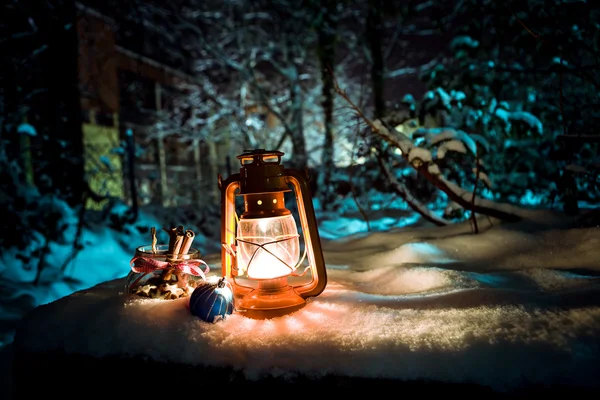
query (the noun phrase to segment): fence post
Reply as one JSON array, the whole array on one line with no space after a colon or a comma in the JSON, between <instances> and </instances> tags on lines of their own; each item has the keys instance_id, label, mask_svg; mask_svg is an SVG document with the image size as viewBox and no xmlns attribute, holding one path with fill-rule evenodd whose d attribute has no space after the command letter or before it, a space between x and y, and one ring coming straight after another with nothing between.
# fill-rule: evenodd
<instances>
[{"instance_id":1,"label":"fence post","mask_svg":"<svg viewBox=\"0 0 600 400\"><path fill-rule=\"evenodd\" d=\"M131 210L133 215L133 221L137 220L138 214L138 201L137 188L135 180L135 146L133 132L129 127L126 131L126 143L127 153L128 171L128 175L130 186L130 190L132 206Z\"/></svg>"}]
</instances>

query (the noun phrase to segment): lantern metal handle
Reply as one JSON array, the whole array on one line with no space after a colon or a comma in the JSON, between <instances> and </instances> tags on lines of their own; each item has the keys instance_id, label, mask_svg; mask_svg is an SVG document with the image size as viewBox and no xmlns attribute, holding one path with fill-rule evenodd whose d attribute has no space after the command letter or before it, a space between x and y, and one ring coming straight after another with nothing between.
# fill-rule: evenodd
<instances>
[{"instance_id":1,"label":"lantern metal handle","mask_svg":"<svg viewBox=\"0 0 600 400\"><path fill-rule=\"evenodd\" d=\"M311 198L309 183L304 174L297 170L291 169L285 169L286 180L293 186L299 215L303 231L305 246L308 246L312 250L307 253L309 263L315 267L317 273L318 279L312 279L310 283L303 285L293 287L301 297L305 298L317 296L325 289L327 282L327 277L325 263L322 250L314 208Z\"/></svg>"},{"instance_id":2,"label":"lantern metal handle","mask_svg":"<svg viewBox=\"0 0 600 400\"><path fill-rule=\"evenodd\" d=\"M219 177L219 186L222 192L221 201L221 218L224 218L221 224L221 234L222 246L221 250L222 270L222 275L227 277L234 276L232 269L234 269L236 261L234 256L229 250L235 246L236 239L235 202L235 193L239 187L240 173L233 174L224 181Z\"/></svg>"}]
</instances>

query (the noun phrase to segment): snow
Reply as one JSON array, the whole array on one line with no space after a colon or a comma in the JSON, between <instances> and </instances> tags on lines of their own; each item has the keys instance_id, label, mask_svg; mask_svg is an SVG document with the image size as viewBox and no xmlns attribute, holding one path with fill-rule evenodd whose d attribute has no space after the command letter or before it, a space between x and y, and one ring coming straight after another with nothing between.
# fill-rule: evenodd
<instances>
[{"instance_id":1,"label":"snow","mask_svg":"<svg viewBox=\"0 0 600 400\"><path fill-rule=\"evenodd\" d=\"M471 37L466 35L461 35L463 36L458 36L453 39L450 45L451 48L453 49L458 47L462 47L475 48L479 46L479 42Z\"/></svg>"},{"instance_id":2,"label":"snow","mask_svg":"<svg viewBox=\"0 0 600 400\"><path fill-rule=\"evenodd\" d=\"M510 214L519 214L519 208L509 203L499 203L478 197L476 195L474 203L479 206L487 207ZM447 179L442 175L438 176L439 181L443 184L453 193L458 197L471 199L473 196L473 192L467 190L462 188L453 182Z\"/></svg>"},{"instance_id":3,"label":"snow","mask_svg":"<svg viewBox=\"0 0 600 400\"><path fill-rule=\"evenodd\" d=\"M444 158L447 151L452 151L459 152L465 154L467 151L465 146L462 141L454 140L449 140L451 141L444 142L438 147L437 154L437 158L440 159Z\"/></svg>"},{"instance_id":4,"label":"snow","mask_svg":"<svg viewBox=\"0 0 600 400\"><path fill-rule=\"evenodd\" d=\"M409 162L411 163L415 160L418 159L422 161L423 163L427 163L432 161L432 155L431 153L428 149L415 147L410 150L408 157Z\"/></svg>"},{"instance_id":5,"label":"snow","mask_svg":"<svg viewBox=\"0 0 600 400\"><path fill-rule=\"evenodd\" d=\"M46 304L71 293L103 281L121 277L129 271L129 260L133 253L128 247L133 243L144 240L141 235L132 231L120 232L104 228L102 229L83 229L81 241L84 248L69 262L73 248L72 241L68 240L61 243L50 242L50 252L45 261L51 266L42 271L42 284L37 287L30 286L38 270L17 256L17 249L12 248L4 251L0 255L0 272L5 278L3 287L18 287L9 298L3 298L4 302L24 296L31 296L37 305ZM160 226L159 222L145 215L136 224L148 226ZM60 267L66 262L65 274L67 279L57 279L60 274ZM69 221L67 226L72 230L74 221ZM66 212L65 219L69 219L73 216ZM0 306L0 312L4 308Z\"/></svg>"},{"instance_id":6,"label":"snow","mask_svg":"<svg viewBox=\"0 0 600 400\"><path fill-rule=\"evenodd\" d=\"M491 189L493 185L492 182L487 174L484 172L479 171L479 173L477 173L477 168L473 168L473 171L476 176L478 176L478 179L483 182L485 186L489 189Z\"/></svg>"},{"instance_id":7,"label":"snow","mask_svg":"<svg viewBox=\"0 0 600 400\"><path fill-rule=\"evenodd\" d=\"M404 136L396 137L398 141L398 146L403 154L408 154L414 146L412 141ZM383 125L379 119L373 120L373 129L375 129L384 132L388 136L392 137L388 129Z\"/></svg>"},{"instance_id":8,"label":"snow","mask_svg":"<svg viewBox=\"0 0 600 400\"><path fill-rule=\"evenodd\" d=\"M506 130L510 129L511 124L515 122L515 121L523 123L540 135L544 134L543 133L543 125L539 119L532 114L527 112L521 111L515 111L511 112L501 108L497 108L494 113L497 117L503 121L507 126Z\"/></svg>"},{"instance_id":9,"label":"snow","mask_svg":"<svg viewBox=\"0 0 600 400\"><path fill-rule=\"evenodd\" d=\"M492 219L479 218L480 234L472 234L469 222L440 227L420 226L412 214L396 209L397 217L371 221L369 233L364 222L350 217L323 220L322 239L329 284L320 296L310 299L305 307L293 314L269 320L254 320L237 313L216 324L206 323L191 315L184 299L170 301L126 298L123 294L125 267L137 243L130 239L122 252L98 254L92 263L102 274L89 271L95 285L38 307L27 318L18 345L36 351L56 349L99 357L109 355L144 355L157 360L178 362L191 365L230 366L242 372L249 379L306 375L316 378L330 374L353 377L433 380L478 383L503 392L527 383L548 383L598 387L600 347L597 338L600 333L600 228L572 228L572 220L545 210L519 210L524 221L504 224ZM211 268L208 279L217 279L221 271L218 252L205 257ZM116 237L99 233L95 240L104 240L107 247Z\"/></svg>"},{"instance_id":10,"label":"snow","mask_svg":"<svg viewBox=\"0 0 600 400\"><path fill-rule=\"evenodd\" d=\"M24 135L31 136L37 136L37 132L35 128L31 124L25 123L21 123L17 128L17 132Z\"/></svg>"},{"instance_id":11,"label":"snow","mask_svg":"<svg viewBox=\"0 0 600 400\"><path fill-rule=\"evenodd\" d=\"M429 164L427 168L428 168L428 172L433 175L440 175L441 173L441 172L438 165L436 164Z\"/></svg>"},{"instance_id":12,"label":"snow","mask_svg":"<svg viewBox=\"0 0 600 400\"><path fill-rule=\"evenodd\" d=\"M455 139L460 141L467 146L470 151L475 155L477 150L476 144L473 138L465 132L460 130L456 130L452 128L431 128L429 129L423 129L419 134L424 134L426 140L429 144L434 145L439 143L444 142L450 139Z\"/></svg>"}]
</instances>

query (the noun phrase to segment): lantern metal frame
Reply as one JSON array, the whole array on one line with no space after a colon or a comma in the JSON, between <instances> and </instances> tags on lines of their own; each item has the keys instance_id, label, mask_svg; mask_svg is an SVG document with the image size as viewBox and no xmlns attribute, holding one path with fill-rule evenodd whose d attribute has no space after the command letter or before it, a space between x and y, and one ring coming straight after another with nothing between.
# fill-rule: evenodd
<instances>
[{"instance_id":1,"label":"lantern metal frame","mask_svg":"<svg viewBox=\"0 0 600 400\"><path fill-rule=\"evenodd\" d=\"M261 149L247 150L236 157L241 162L240 173L235 173L224 180L218 175L218 183L221 194L221 231L222 251L221 255L222 275L228 279L233 289L236 310L251 318L263 319L284 315L302 308L306 303L306 299L317 296L322 293L327 284L327 274L310 190L308 172L285 168L280 162L284 152ZM268 281L257 287L248 286L236 281L239 274L236 257L237 229L236 196L244 196L245 211L242 217L258 218L291 214L283 203L283 192L294 192L300 223L305 254L300 259L307 258L311 274L311 281L293 285L286 277ZM272 203L279 204L276 208L270 208L271 201L264 202L265 206L260 209L253 209L247 198L273 199Z\"/></svg>"}]
</instances>

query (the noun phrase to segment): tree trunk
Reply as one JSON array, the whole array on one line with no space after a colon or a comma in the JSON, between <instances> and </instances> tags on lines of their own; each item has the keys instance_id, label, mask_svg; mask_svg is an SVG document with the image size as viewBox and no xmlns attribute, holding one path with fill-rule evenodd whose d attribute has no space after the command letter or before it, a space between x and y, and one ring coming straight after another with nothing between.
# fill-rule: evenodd
<instances>
[{"instance_id":1,"label":"tree trunk","mask_svg":"<svg viewBox=\"0 0 600 400\"><path fill-rule=\"evenodd\" d=\"M307 156L306 147L303 129L303 101L302 90L298 74L296 74L296 78L291 83L291 106L292 116L290 125L291 131L291 138L293 149L293 158L291 163L293 167L302 170L307 167Z\"/></svg>"},{"instance_id":2,"label":"tree trunk","mask_svg":"<svg viewBox=\"0 0 600 400\"><path fill-rule=\"evenodd\" d=\"M208 153L209 170L208 177L204 177L210 182L216 182L218 173L218 153L217 144L213 141L207 141ZM210 199L213 204L218 204L220 200L220 193L216 184L210 186Z\"/></svg>"},{"instance_id":3,"label":"tree trunk","mask_svg":"<svg viewBox=\"0 0 600 400\"><path fill-rule=\"evenodd\" d=\"M368 0L368 13L366 23L366 33L371 59L371 77L374 100L374 113L375 119L380 119L384 117L385 113L384 84L384 58L382 48L382 24L381 11L384 4L384 0ZM373 138L371 145L376 151L377 157L388 163L389 155L385 143L379 138ZM380 169L382 173L386 173L381 167L380 163Z\"/></svg>"},{"instance_id":4,"label":"tree trunk","mask_svg":"<svg viewBox=\"0 0 600 400\"><path fill-rule=\"evenodd\" d=\"M323 99L322 104L324 116L324 134L322 156L322 166L319 177L318 186L318 191L323 209L329 209L335 197L335 192L331 185L331 179L334 168L334 141L333 124L334 99L335 93L334 88L333 73L335 65L336 19L337 0L324 0L322 4L324 8L321 18L321 22L318 26L318 37L319 41L318 54L321 68L322 88Z\"/></svg>"},{"instance_id":5,"label":"tree trunk","mask_svg":"<svg viewBox=\"0 0 600 400\"><path fill-rule=\"evenodd\" d=\"M128 168L127 169L130 188L131 203L131 207L133 222L138 219L138 199L136 178L135 169L135 144L133 132L131 129L127 129L126 136L126 143Z\"/></svg>"},{"instance_id":6,"label":"tree trunk","mask_svg":"<svg viewBox=\"0 0 600 400\"><path fill-rule=\"evenodd\" d=\"M80 205L83 200L84 185L83 140L79 88L78 61L78 36L76 28L76 10L74 2L66 0L56 4L51 18L42 7L31 12L43 14L34 19L38 22L39 47L44 50L39 54L40 68L37 82L46 86L47 90L40 98L39 119L35 122L48 139L42 143L43 164L39 171L38 177L43 174L50 179L38 186L42 192L59 193L72 206Z\"/></svg>"},{"instance_id":7,"label":"tree trunk","mask_svg":"<svg viewBox=\"0 0 600 400\"><path fill-rule=\"evenodd\" d=\"M375 112L375 118L382 118L385 113L384 86L384 65L383 54L381 45L382 41L382 29L381 8L384 6L382 0L369 0L368 13L366 23L366 33L371 59L371 78L373 87L373 91Z\"/></svg>"},{"instance_id":8,"label":"tree trunk","mask_svg":"<svg viewBox=\"0 0 600 400\"><path fill-rule=\"evenodd\" d=\"M159 175L159 182L158 203L163 207L167 206L168 189L167 184L167 178L166 159L164 141L166 140L163 138L157 138L155 143L156 145L156 155L157 167Z\"/></svg>"},{"instance_id":9,"label":"tree trunk","mask_svg":"<svg viewBox=\"0 0 600 400\"><path fill-rule=\"evenodd\" d=\"M193 185L192 196L193 204L199 207L202 203L201 194L202 184L203 186L202 177L202 162L201 155L200 140L196 138L192 142L193 148L194 170L194 175L196 184Z\"/></svg>"}]
</instances>

